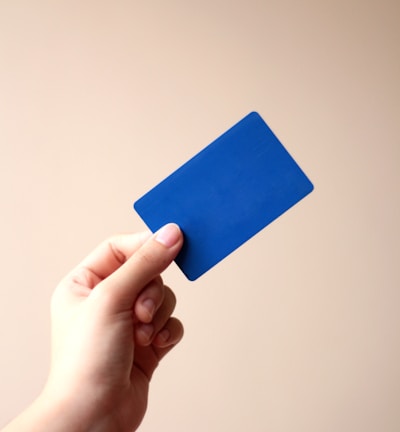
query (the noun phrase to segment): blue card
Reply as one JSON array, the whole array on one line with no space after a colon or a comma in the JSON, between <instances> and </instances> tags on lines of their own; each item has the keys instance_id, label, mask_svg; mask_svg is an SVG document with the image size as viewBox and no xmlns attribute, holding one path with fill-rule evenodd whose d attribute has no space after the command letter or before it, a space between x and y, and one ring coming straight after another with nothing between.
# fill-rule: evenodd
<instances>
[{"instance_id":1,"label":"blue card","mask_svg":"<svg viewBox=\"0 0 400 432\"><path fill-rule=\"evenodd\" d=\"M166 223L173 222L179 225L183 232L185 240L183 247L175 261L189 280L195 280L286 211L313 190L313 185L257 112L253 111L134 203L134 208L150 229L154 232Z\"/></svg>"}]
</instances>

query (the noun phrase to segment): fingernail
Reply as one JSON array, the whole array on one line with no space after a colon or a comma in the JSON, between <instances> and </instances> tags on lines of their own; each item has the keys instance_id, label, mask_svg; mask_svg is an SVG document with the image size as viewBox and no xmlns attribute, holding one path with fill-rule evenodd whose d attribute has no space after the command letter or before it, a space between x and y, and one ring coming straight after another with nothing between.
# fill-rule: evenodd
<instances>
[{"instance_id":1,"label":"fingernail","mask_svg":"<svg viewBox=\"0 0 400 432\"><path fill-rule=\"evenodd\" d=\"M160 342L164 344L165 343L167 343L170 337L170 333L168 329L165 329L158 333L157 337L159 341Z\"/></svg>"},{"instance_id":2,"label":"fingernail","mask_svg":"<svg viewBox=\"0 0 400 432\"><path fill-rule=\"evenodd\" d=\"M139 327L139 331L144 335L145 339L150 340L153 334L154 330L154 328L152 324L141 324Z\"/></svg>"},{"instance_id":3,"label":"fingernail","mask_svg":"<svg viewBox=\"0 0 400 432\"><path fill-rule=\"evenodd\" d=\"M158 242L162 244L168 248L170 248L176 244L179 240L181 235L179 227L175 224L171 223L162 227L157 233L155 238Z\"/></svg>"},{"instance_id":4,"label":"fingernail","mask_svg":"<svg viewBox=\"0 0 400 432\"><path fill-rule=\"evenodd\" d=\"M154 301L151 299L147 299L142 303L146 310L149 316L149 320L151 320L153 317L155 310L156 307Z\"/></svg>"}]
</instances>

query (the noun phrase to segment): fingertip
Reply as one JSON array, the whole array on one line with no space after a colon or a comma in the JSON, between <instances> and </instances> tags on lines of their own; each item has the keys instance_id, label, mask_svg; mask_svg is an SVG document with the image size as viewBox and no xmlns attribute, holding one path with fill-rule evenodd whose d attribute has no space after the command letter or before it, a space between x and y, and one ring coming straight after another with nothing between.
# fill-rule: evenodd
<instances>
[{"instance_id":1,"label":"fingertip","mask_svg":"<svg viewBox=\"0 0 400 432\"><path fill-rule=\"evenodd\" d=\"M171 335L170 331L166 328L165 328L159 332L155 338L153 343L160 347L165 347L170 345L171 344L170 339L171 339Z\"/></svg>"},{"instance_id":2,"label":"fingertip","mask_svg":"<svg viewBox=\"0 0 400 432\"><path fill-rule=\"evenodd\" d=\"M156 305L153 299L151 298L147 298L141 303L142 309L141 313L140 320L145 323L149 323L152 321L154 314L156 310Z\"/></svg>"},{"instance_id":3,"label":"fingertip","mask_svg":"<svg viewBox=\"0 0 400 432\"><path fill-rule=\"evenodd\" d=\"M154 337L153 344L159 348L164 348L171 347L178 344L182 340L184 333L184 329L182 323L178 319L174 318L170 318L167 324L162 330L158 332L156 336Z\"/></svg>"},{"instance_id":4,"label":"fingertip","mask_svg":"<svg viewBox=\"0 0 400 432\"><path fill-rule=\"evenodd\" d=\"M170 223L165 225L157 231L154 238L159 243L168 248L171 248L178 244L182 239L183 236L179 226L174 223Z\"/></svg>"},{"instance_id":5,"label":"fingertip","mask_svg":"<svg viewBox=\"0 0 400 432\"><path fill-rule=\"evenodd\" d=\"M135 341L138 345L143 346L147 346L151 344L154 332L154 326L151 324L145 323L141 323L143 324L138 325L135 330Z\"/></svg>"},{"instance_id":6,"label":"fingertip","mask_svg":"<svg viewBox=\"0 0 400 432\"><path fill-rule=\"evenodd\" d=\"M181 231L176 224L171 223L164 226L159 231L152 235L150 239L143 244L115 271L102 281L103 290L112 290L114 298L113 307L121 309L132 308L144 287L155 278L159 277L162 272L170 265L177 255L183 243L183 236Z\"/></svg>"},{"instance_id":7,"label":"fingertip","mask_svg":"<svg viewBox=\"0 0 400 432\"><path fill-rule=\"evenodd\" d=\"M150 323L153 319L165 296L163 280L159 275L145 287L142 292L139 296L135 304L135 313L139 321L146 323Z\"/></svg>"}]
</instances>

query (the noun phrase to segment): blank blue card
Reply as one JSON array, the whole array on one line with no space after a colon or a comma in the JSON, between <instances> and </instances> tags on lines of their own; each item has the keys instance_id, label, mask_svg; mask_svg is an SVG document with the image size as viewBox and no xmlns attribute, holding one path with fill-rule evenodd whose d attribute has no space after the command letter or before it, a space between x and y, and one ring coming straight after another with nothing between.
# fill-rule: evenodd
<instances>
[{"instance_id":1,"label":"blank blue card","mask_svg":"<svg viewBox=\"0 0 400 432\"><path fill-rule=\"evenodd\" d=\"M183 247L175 261L189 280L195 280L261 230L313 190L313 185L257 112L253 111L134 203L134 208L150 229L154 232L166 223L173 222L179 225L183 232L185 240Z\"/></svg>"}]
</instances>

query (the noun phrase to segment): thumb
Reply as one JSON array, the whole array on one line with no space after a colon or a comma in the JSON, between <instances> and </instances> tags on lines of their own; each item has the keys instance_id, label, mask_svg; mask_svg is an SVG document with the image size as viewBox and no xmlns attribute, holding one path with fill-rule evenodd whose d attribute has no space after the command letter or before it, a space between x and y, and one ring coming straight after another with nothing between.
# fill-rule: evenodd
<instances>
[{"instance_id":1,"label":"thumb","mask_svg":"<svg viewBox=\"0 0 400 432\"><path fill-rule=\"evenodd\" d=\"M107 299L107 307L111 308L110 312L119 312L132 309L137 297L144 287L166 269L176 257L183 244L183 236L179 227L175 224L171 223L164 226L149 239L120 267L113 273L96 286L93 291L98 291L97 296L105 296Z\"/></svg>"}]
</instances>

